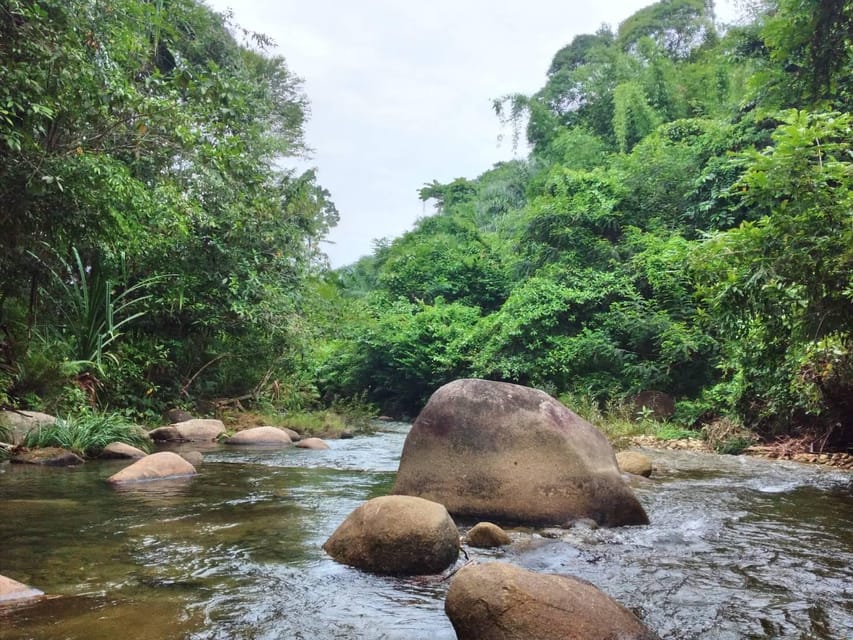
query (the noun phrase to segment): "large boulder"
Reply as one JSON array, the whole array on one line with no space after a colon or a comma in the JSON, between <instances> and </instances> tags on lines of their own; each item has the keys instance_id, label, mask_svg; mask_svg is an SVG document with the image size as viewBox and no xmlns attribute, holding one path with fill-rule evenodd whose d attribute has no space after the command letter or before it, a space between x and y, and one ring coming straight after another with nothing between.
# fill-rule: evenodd
<instances>
[{"instance_id":1,"label":"large boulder","mask_svg":"<svg viewBox=\"0 0 853 640\"><path fill-rule=\"evenodd\" d=\"M31 431L43 426L53 425L57 418L48 414L33 411L1 410L0 415L0 431L6 431L8 434L7 441L13 444L21 444L27 434Z\"/></svg>"},{"instance_id":2,"label":"large boulder","mask_svg":"<svg viewBox=\"0 0 853 640\"><path fill-rule=\"evenodd\" d=\"M292 445L292 439L284 430L270 426L261 426L243 430L238 432L231 437L225 440L225 444L236 445Z\"/></svg>"},{"instance_id":3,"label":"large boulder","mask_svg":"<svg viewBox=\"0 0 853 640\"><path fill-rule=\"evenodd\" d=\"M456 561L459 550L459 535L456 525L442 505L419 498L406 496L386 496L372 499L352 512L325 543L322 548L338 562L377 573L414 575L439 573Z\"/></svg>"},{"instance_id":4,"label":"large boulder","mask_svg":"<svg viewBox=\"0 0 853 640\"><path fill-rule=\"evenodd\" d=\"M156 441L179 442L210 442L216 440L221 434L225 433L225 427L222 421L213 419L193 419L154 429L149 432L149 436Z\"/></svg>"},{"instance_id":5,"label":"large boulder","mask_svg":"<svg viewBox=\"0 0 853 640\"><path fill-rule=\"evenodd\" d=\"M392 493L417 496L443 504L453 516L509 522L562 525L581 518L589 518L604 526L647 524L648 518L642 507L620 476L612 448L602 433L544 392L519 385L474 379L464 379L449 383L435 392L416 420L406 439Z\"/></svg>"},{"instance_id":6,"label":"large boulder","mask_svg":"<svg viewBox=\"0 0 853 640\"><path fill-rule=\"evenodd\" d=\"M11 603L19 603L22 601L38 598L44 595L42 591L30 587L24 584L2 575L0 575L0 605Z\"/></svg>"},{"instance_id":7,"label":"large boulder","mask_svg":"<svg viewBox=\"0 0 853 640\"><path fill-rule=\"evenodd\" d=\"M450 619L459 640L657 640L657 636L643 625L633 613L586 581L563 575L541 574L503 563L493 563L467 565L456 573L450 584L445 603L445 611Z\"/></svg>"},{"instance_id":8,"label":"large boulder","mask_svg":"<svg viewBox=\"0 0 853 640\"><path fill-rule=\"evenodd\" d=\"M196 475L196 469L188 462L178 454L171 452L158 452L138 460L134 463L109 477L107 481L113 484L122 484L134 482L159 480Z\"/></svg>"}]
</instances>

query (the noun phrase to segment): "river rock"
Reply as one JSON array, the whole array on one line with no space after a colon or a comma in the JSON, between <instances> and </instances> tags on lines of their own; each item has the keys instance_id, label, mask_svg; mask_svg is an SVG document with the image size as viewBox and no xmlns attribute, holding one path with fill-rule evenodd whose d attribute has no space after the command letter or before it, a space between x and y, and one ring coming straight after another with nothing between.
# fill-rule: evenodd
<instances>
[{"instance_id":1,"label":"river rock","mask_svg":"<svg viewBox=\"0 0 853 640\"><path fill-rule=\"evenodd\" d=\"M158 480L195 475L197 470L188 462L178 454L170 452L158 452L145 457L109 477L107 481L113 484L120 484L133 482Z\"/></svg>"},{"instance_id":2,"label":"river rock","mask_svg":"<svg viewBox=\"0 0 853 640\"><path fill-rule=\"evenodd\" d=\"M225 444L238 445L288 445L292 444L292 440L288 434L283 430L272 426L261 426L243 430L238 432L231 437L225 440Z\"/></svg>"},{"instance_id":3,"label":"river rock","mask_svg":"<svg viewBox=\"0 0 853 640\"><path fill-rule=\"evenodd\" d=\"M291 441L295 443L302 439L302 436L296 431L290 428L286 427L278 427L283 431L290 437Z\"/></svg>"},{"instance_id":4,"label":"river rock","mask_svg":"<svg viewBox=\"0 0 853 640\"><path fill-rule=\"evenodd\" d=\"M57 419L53 416L41 412L29 411L3 410L0 413L0 427L4 427L8 432L8 442L14 444L21 444L27 434L31 431L40 427L54 424Z\"/></svg>"},{"instance_id":5,"label":"river rock","mask_svg":"<svg viewBox=\"0 0 853 640\"><path fill-rule=\"evenodd\" d=\"M178 453L181 457L192 465L197 468L199 466L203 463L204 457L200 451L192 450L186 451L179 451Z\"/></svg>"},{"instance_id":6,"label":"river rock","mask_svg":"<svg viewBox=\"0 0 853 640\"><path fill-rule=\"evenodd\" d=\"M467 544L473 547L480 548L491 548L505 546L511 544L511 540L508 534L501 528L493 523L485 522L480 522L470 529L467 535Z\"/></svg>"},{"instance_id":7,"label":"river rock","mask_svg":"<svg viewBox=\"0 0 853 640\"><path fill-rule=\"evenodd\" d=\"M15 455L10 461L14 463L32 464L45 466L60 467L75 466L84 463L84 459L73 452L59 447L46 447L42 448L37 448L21 452Z\"/></svg>"},{"instance_id":8,"label":"river rock","mask_svg":"<svg viewBox=\"0 0 853 640\"><path fill-rule=\"evenodd\" d=\"M324 440L315 437L311 437L300 441L295 444L296 447L317 450L326 450L331 448Z\"/></svg>"},{"instance_id":9,"label":"river rock","mask_svg":"<svg viewBox=\"0 0 853 640\"><path fill-rule=\"evenodd\" d=\"M449 383L435 392L416 420L406 439L392 493L417 496L443 504L453 516L540 525L560 525L578 518L591 518L603 526L646 524L648 519L642 507L620 475L612 448L601 432L543 391L512 384L474 379L464 379Z\"/></svg>"},{"instance_id":10,"label":"river rock","mask_svg":"<svg viewBox=\"0 0 853 640\"><path fill-rule=\"evenodd\" d=\"M619 469L623 472L648 478L652 473L652 460L647 456L641 453L633 451L621 451L616 454L616 458Z\"/></svg>"},{"instance_id":11,"label":"river rock","mask_svg":"<svg viewBox=\"0 0 853 640\"><path fill-rule=\"evenodd\" d=\"M407 496L387 496L371 499L352 512L325 543L322 548L338 562L376 573L413 575L439 573L456 561L459 550L459 536L457 528L447 511L442 505L419 498Z\"/></svg>"},{"instance_id":12,"label":"river rock","mask_svg":"<svg viewBox=\"0 0 853 640\"><path fill-rule=\"evenodd\" d=\"M122 442L115 442L105 446L100 455L101 458L114 459L139 459L145 457L147 453L138 448Z\"/></svg>"},{"instance_id":13,"label":"river rock","mask_svg":"<svg viewBox=\"0 0 853 640\"><path fill-rule=\"evenodd\" d=\"M25 600L29 600L40 597L44 595L42 591L30 587L24 584L2 575L0 575L0 605L11 603L18 603Z\"/></svg>"},{"instance_id":14,"label":"river rock","mask_svg":"<svg viewBox=\"0 0 853 640\"><path fill-rule=\"evenodd\" d=\"M588 582L569 576L538 573L503 563L492 563L467 565L456 573L450 584L445 601L445 610L460 640L657 640L657 636L645 627L630 611Z\"/></svg>"},{"instance_id":15,"label":"river rock","mask_svg":"<svg viewBox=\"0 0 853 640\"><path fill-rule=\"evenodd\" d=\"M208 442L213 441L226 430L221 420L209 419L194 419L155 429L149 432L149 436L156 441L179 442Z\"/></svg>"}]
</instances>

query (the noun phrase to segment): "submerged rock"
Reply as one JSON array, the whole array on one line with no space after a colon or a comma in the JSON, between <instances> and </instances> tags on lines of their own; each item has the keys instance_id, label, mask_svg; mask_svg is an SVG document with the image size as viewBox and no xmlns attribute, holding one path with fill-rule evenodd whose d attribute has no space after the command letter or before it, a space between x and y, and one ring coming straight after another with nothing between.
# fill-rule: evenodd
<instances>
[{"instance_id":1,"label":"submerged rock","mask_svg":"<svg viewBox=\"0 0 853 640\"><path fill-rule=\"evenodd\" d=\"M322 548L338 562L377 573L414 575L439 573L455 562L459 551L459 536L457 528L447 511L442 505L419 498L406 496L385 496L370 500L352 512L325 543Z\"/></svg>"},{"instance_id":2,"label":"submerged rock","mask_svg":"<svg viewBox=\"0 0 853 640\"><path fill-rule=\"evenodd\" d=\"M84 459L73 452L59 447L45 447L43 448L37 448L17 453L10 461L14 463L32 464L36 465L62 467L79 465L84 463Z\"/></svg>"},{"instance_id":3,"label":"submerged rock","mask_svg":"<svg viewBox=\"0 0 853 640\"><path fill-rule=\"evenodd\" d=\"M435 392L415 422L406 439L392 493L419 496L445 505L454 516L533 524L560 525L578 518L590 518L604 526L646 524L648 519L641 505L622 479L610 444L601 432L544 392L518 385L465 378L448 384Z\"/></svg>"},{"instance_id":4,"label":"submerged rock","mask_svg":"<svg viewBox=\"0 0 853 640\"><path fill-rule=\"evenodd\" d=\"M192 465L196 468L202 464L204 460L204 456L200 451L192 450L184 451L177 452L181 457Z\"/></svg>"},{"instance_id":5,"label":"submerged rock","mask_svg":"<svg viewBox=\"0 0 853 640\"><path fill-rule=\"evenodd\" d=\"M292 444L292 439L284 430L270 426L261 426L239 431L231 437L225 440L225 444L236 445L288 445Z\"/></svg>"},{"instance_id":6,"label":"submerged rock","mask_svg":"<svg viewBox=\"0 0 853 640\"><path fill-rule=\"evenodd\" d=\"M326 450L331 448L324 440L314 437L310 437L300 441L295 444L296 447L317 450Z\"/></svg>"},{"instance_id":7,"label":"submerged rock","mask_svg":"<svg viewBox=\"0 0 853 640\"><path fill-rule=\"evenodd\" d=\"M137 461L108 478L108 482L114 484L121 484L134 482L160 480L195 475L196 471L193 465L176 453L168 452L159 452L147 456Z\"/></svg>"},{"instance_id":8,"label":"submerged rock","mask_svg":"<svg viewBox=\"0 0 853 640\"><path fill-rule=\"evenodd\" d=\"M538 573L503 563L494 562L466 566L456 573L450 584L445 603L445 610L460 640L657 640L657 636L645 627L630 611L588 582L569 576Z\"/></svg>"}]
</instances>

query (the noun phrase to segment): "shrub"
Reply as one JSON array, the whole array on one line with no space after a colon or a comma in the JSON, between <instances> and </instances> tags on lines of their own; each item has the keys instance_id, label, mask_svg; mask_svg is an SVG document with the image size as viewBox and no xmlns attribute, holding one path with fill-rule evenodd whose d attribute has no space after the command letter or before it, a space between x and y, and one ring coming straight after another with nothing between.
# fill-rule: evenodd
<instances>
[{"instance_id":1,"label":"shrub","mask_svg":"<svg viewBox=\"0 0 853 640\"><path fill-rule=\"evenodd\" d=\"M28 433L24 440L24 446L29 448L48 447L58 447L65 448L87 457L95 456L108 445L115 442L123 442L146 451L150 450L150 440L144 430L128 421L121 415L110 413L96 413L88 411L71 415L66 418L58 417L54 424L41 427Z\"/></svg>"},{"instance_id":2,"label":"shrub","mask_svg":"<svg viewBox=\"0 0 853 640\"><path fill-rule=\"evenodd\" d=\"M756 435L736 422L728 418L721 418L703 427L703 435L712 449L718 453L736 455L742 452L757 441Z\"/></svg>"}]
</instances>

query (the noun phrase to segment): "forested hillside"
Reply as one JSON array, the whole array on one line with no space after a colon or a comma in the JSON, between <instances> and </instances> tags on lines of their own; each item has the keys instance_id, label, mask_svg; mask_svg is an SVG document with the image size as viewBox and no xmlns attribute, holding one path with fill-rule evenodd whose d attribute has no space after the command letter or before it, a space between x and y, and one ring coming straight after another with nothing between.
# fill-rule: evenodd
<instances>
[{"instance_id":1,"label":"forested hillside","mask_svg":"<svg viewBox=\"0 0 853 640\"><path fill-rule=\"evenodd\" d=\"M459 376L476 376L537 386L550 392L604 403L654 389L677 399L675 420L690 428L723 417L767 435L811 431L830 441L849 443L853 434L853 361L851 355L853 216L853 5L841 1L760 3L748 23L725 28L715 24L711 3L698 0L664 0L639 11L617 26L578 36L554 55L545 86L532 96L511 95L495 101L496 113L531 144L529 157L495 166L476 178L426 184L419 194L436 209L400 239L378 243L373 254L327 278L326 296L334 301L336 331L320 356L320 384L327 394L353 395L363 391L389 411L413 415L437 386Z\"/></svg>"},{"instance_id":2,"label":"forested hillside","mask_svg":"<svg viewBox=\"0 0 853 640\"><path fill-rule=\"evenodd\" d=\"M207 409L230 399L281 409L315 407L341 400L373 403L387 413L413 416L438 386L460 376L475 376L534 385L559 396L604 406L654 389L676 398L675 423L691 429L720 418L767 435L810 433L823 444L853 442L853 359L850 354L853 287L853 4L840 0L758 0L743 25L718 25L710 1L661 0L612 27L577 36L555 54L544 86L534 94L497 98L494 109L527 157L488 168L478 177L426 183L419 195L435 209L400 239L379 241L373 254L339 271L329 271L317 246L338 213L314 175L281 168L304 153L303 127L309 106L298 79L282 59L269 54L266 37L245 31L196 0L0 0L0 405L62 412L88 405L153 419L170 406Z\"/></svg>"}]
</instances>

